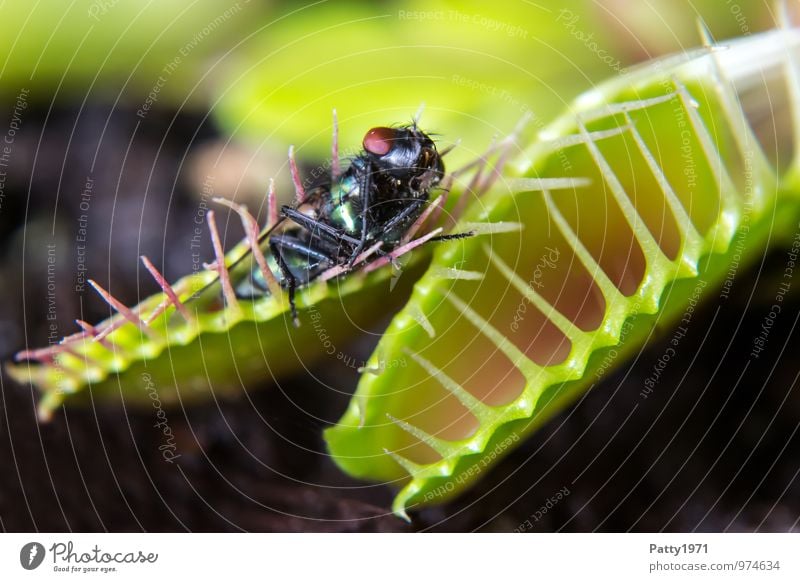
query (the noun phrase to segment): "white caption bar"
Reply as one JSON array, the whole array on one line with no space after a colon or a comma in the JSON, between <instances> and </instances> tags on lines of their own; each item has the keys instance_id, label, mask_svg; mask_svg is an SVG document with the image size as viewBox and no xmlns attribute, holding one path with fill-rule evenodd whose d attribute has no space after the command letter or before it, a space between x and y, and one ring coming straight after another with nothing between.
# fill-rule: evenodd
<instances>
[{"instance_id":1,"label":"white caption bar","mask_svg":"<svg viewBox=\"0 0 800 582\"><path fill-rule=\"evenodd\" d=\"M328 582L439 580L547 580L574 579L629 581L656 580L712 580L732 578L751 581L800 580L800 537L796 534L437 534L422 535L386 534L0 534L0 580L107 580L112 581L175 580L324 580Z\"/></svg>"}]
</instances>

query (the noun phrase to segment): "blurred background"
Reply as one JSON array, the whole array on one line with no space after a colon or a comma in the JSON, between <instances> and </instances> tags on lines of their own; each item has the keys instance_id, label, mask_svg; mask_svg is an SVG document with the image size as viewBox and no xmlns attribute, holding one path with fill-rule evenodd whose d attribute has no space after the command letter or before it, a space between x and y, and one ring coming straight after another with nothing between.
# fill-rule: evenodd
<instances>
[{"instance_id":1,"label":"blurred background","mask_svg":"<svg viewBox=\"0 0 800 582\"><path fill-rule=\"evenodd\" d=\"M74 318L99 322L109 310L82 282L91 277L130 305L158 289L140 267L138 256L149 255L171 281L192 271L193 253L212 256L207 236L195 248L193 217L212 195L227 196L264 215L264 192L272 176L287 201L291 190L285 152L294 144L301 165L308 168L329 158L333 108L338 112L341 152L353 155L368 127L407 122L424 103L421 125L443 145L460 143L447 162L455 165L476 156L496 135L506 135L525 113L541 128L579 93L637 63L700 44L697 23L701 18L717 40L769 30L775 19L770 2L716 0L576 1L563 3L410 1L358 3L225 0L146 2L127 0L10 0L0 5L0 133L6 147L0 168L0 360L7 361L17 351L75 331ZM640 385L661 350L657 345L598 387L508 457L471 492L451 504L422 511L410 525L390 515L391 489L353 481L340 473L326 455L321 431L341 416L358 377L317 367L242 397L168 412L182 458L174 464L163 461L151 412L105 406L70 407L47 424L36 423L36 391L0 376L0 527L7 531L208 531L309 531L514 530L568 483L571 495L536 522L532 531L781 530L796 528L800 509L796 365L789 369L777 350L760 358L747 383L713 373L722 359L736 360L736 338L729 351L716 350L714 338L742 337L743 351L764 316L759 310L741 315L745 300L769 281L768 272L746 278L721 315L702 312L709 336L684 340L703 354L689 371L669 367L661 384L682 389L643 403L632 416ZM773 330L769 342L796 348L797 334L786 317ZM48 248L56 248L54 300L48 296ZM228 247L239 239L238 219L218 210L221 224L231 225ZM375 339L363 338L349 349L367 359Z\"/></svg>"}]
</instances>

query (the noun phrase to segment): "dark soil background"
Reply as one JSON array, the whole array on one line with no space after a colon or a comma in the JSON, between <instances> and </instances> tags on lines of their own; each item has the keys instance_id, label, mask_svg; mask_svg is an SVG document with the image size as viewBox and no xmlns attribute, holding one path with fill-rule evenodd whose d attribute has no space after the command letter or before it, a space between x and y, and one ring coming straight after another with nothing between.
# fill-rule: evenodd
<instances>
[{"instance_id":1,"label":"dark soil background","mask_svg":"<svg viewBox=\"0 0 800 582\"><path fill-rule=\"evenodd\" d=\"M738 272L732 297L721 304L712 291L652 394L644 400L639 391L667 344L654 343L631 364L607 378L496 466L474 489L453 503L415 513L410 525L389 514L392 492L388 487L359 483L340 473L326 455L321 430L339 417L348 402L305 374L250 392L250 400L212 402L189 409L167 411L182 455L173 465L161 459L152 411L69 407L45 425L35 421L36 392L3 376L0 422L0 528L6 531L514 531L722 531L796 531L800 517L800 390L797 386L800 294L788 297L759 359L747 358L774 296L786 256L777 250L760 265ZM137 257L148 254L172 281L189 271L192 219L198 201L179 174L186 152L218 134L198 116L152 112L141 125L133 110L94 105L82 110L29 107L15 140L0 215L0 359L7 362L17 350L47 344L46 244L57 244L58 332L73 333L76 316L94 322L106 316L109 308L89 291L74 293L80 194L89 176L93 181L87 248L87 273L131 304L157 289L143 272ZM354 377L330 379L340 385L356 386ZM368 355L370 345L355 345L351 353ZM547 503L564 487L569 493L561 501ZM325 367L312 371L325 380Z\"/></svg>"}]
</instances>

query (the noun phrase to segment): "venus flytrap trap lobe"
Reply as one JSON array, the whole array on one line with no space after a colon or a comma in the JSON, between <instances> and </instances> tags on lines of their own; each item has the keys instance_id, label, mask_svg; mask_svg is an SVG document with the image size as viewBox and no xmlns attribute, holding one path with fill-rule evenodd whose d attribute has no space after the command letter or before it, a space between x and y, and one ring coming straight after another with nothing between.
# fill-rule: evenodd
<instances>
[{"instance_id":1,"label":"venus flytrap trap lobe","mask_svg":"<svg viewBox=\"0 0 800 582\"><path fill-rule=\"evenodd\" d=\"M519 155L503 180L462 216L461 224L477 221L521 225L516 231L437 249L429 269L417 283L407 306L395 317L375 352L383 358L409 357L409 366L363 375L350 405L339 423L325 432L333 460L351 476L401 485L392 509L408 520L407 509L448 500L468 487L527 435L590 387L608 368L621 363L648 340L656 325L668 327L680 320L699 280L707 282L706 297L725 282L732 264L745 266L765 251L768 242L791 238L800 220L800 75L796 53L800 48L800 31L785 28L733 41L718 50L704 30L705 48L643 65L582 95L568 112L541 133L540 139ZM542 285L530 285L531 270L547 248L559 249L559 261L540 277ZM546 180L580 180L557 193ZM788 110L792 120L790 136L779 122ZM541 178L540 188L519 180ZM733 243L739 236L747 241L740 247ZM368 365L379 365L375 354ZM519 303L527 306L520 318Z\"/></svg>"},{"instance_id":2,"label":"venus flytrap trap lobe","mask_svg":"<svg viewBox=\"0 0 800 582\"><path fill-rule=\"evenodd\" d=\"M441 179L441 158L450 148L437 155L433 142L414 125L397 128L375 128L364 139L365 152L355 157L346 171L340 172L335 116L331 182L304 187L291 148L288 156L296 198L296 208L277 208L273 181L267 193L267 224L262 231L245 206L218 197L213 200L239 214L246 237L225 255L214 211L206 213L215 260L171 286L149 259L142 256L142 263L162 291L129 308L93 280L88 281L115 314L97 325L76 321L82 331L46 348L20 351L15 359L28 363L7 366L12 378L35 384L43 393L39 406L40 419L48 419L67 397L77 396L89 386L94 403L121 397L134 404L148 402L147 390L142 390L138 379L147 374L165 406L205 399L211 390L224 394L297 368L322 354L312 325L293 329L284 316L287 310L297 325L294 289L300 309L313 307L317 316L327 318L331 341L339 343L360 332L367 321L407 296L400 292L387 295L378 285L388 280L393 291L398 279L386 267L426 242L486 234L505 225L476 224L475 232L445 234L445 227L437 226L456 177L473 171L477 177L470 182L471 192L479 196L498 177L514 135L489 149L479 163L471 164ZM323 218L339 212L349 235L313 218L313 209ZM421 256L415 257L405 267L413 272L422 265ZM482 171L489 159L494 159L493 170L483 177ZM364 190L380 197L371 207ZM429 204L428 191L442 192ZM377 203L400 208L378 209Z\"/></svg>"}]
</instances>

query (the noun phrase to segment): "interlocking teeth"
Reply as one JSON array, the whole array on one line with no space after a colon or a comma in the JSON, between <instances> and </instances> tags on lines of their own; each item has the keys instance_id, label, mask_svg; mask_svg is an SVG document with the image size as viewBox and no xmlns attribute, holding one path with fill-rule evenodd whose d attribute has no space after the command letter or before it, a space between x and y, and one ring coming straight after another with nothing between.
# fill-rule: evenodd
<instances>
[{"instance_id":1,"label":"interlocking teeth","mask_svg":"<svg viewBox=\"0 0 800 582\"><path fill-rule=\"evenodd\" d=\"M465 408L481 422L486 422L496 418L497 412L491 407L485 404L473 395L461 385L432 363L421 355L412 351L408 348L404 348L404 352L418 364L446 390L456 397L463 407Z\"/></svg>"},{"instance_id":2,"label":"interlocking teeth","mask_svg":"<svg viewBox=\"0 0 800 582\"><path fill-rule=\"evenodd\" d=\"M256 262L269 290L273 297L281 297L282 291L279 282L269 266L261 249L258 238L259 234L259 229L257 221L247 209L246 206L237 204L225 198L219 197L214 197L213 201L233 209L240 217L249 248L256 260ZM268 220L268 226L273 220L272 215L273 211L271 207L268 212L270 216ZM271 180L270 185L270 190L272 191L275 183ZM274 197L274 190L272 194Z\"/></svg>"},{"instance_id":3,"label":"interlocking teeth","mask_svg":"<svg viewBox=\"0 0 800 582\"><path fill-rule=\"evenodd\" d=\"M384 452L391 457L409 473L409 475L413 476L421 471L422 466L397 453L384 448Z\"/></svg>"},{"instance_id":4,"label":"interlocking teeth","mask_svg":"<svg viewBox=\"0 0 800 582\"><path fill-rule=\"evenodd\" d=\"M101 297L105 301L126 320L136 326L151 337L156 339L160 336L152 329L131 309L126 306L93 280L89 279L89 283ZM104 330L96 337L100 338L106 335Z\"/></svg>"},{"instance_id":5,"label":"interlocking teeth","mask_svg":"<svg viewBox=\"0 0 800 582\"><path fill-rule=\"evenodd\" d=\"M488 234L498 234L512 232L518 232L524 229L524 223L508 221L502 221L500 222L465 222L461 224L465 231L470 232L477 236Z\"/></svg>"},{"instance_id":6,"label":"interlocking teeth","mask_svg":"<svg viewBox=\"0 0 800 582\"><path fill-rule=\"evenodd\" d=\"M234 314L241 315L241 309L235 292L232 286L229 273L215 219L215 214L213 210L209 210L207 216L215 257L214 267L218 274L227 306L231 309Z\"/></svg>"},{"instance_id":7,"label":"interlocking teeth","mask_svg":"<svg viewBox=\"0 0 800 582\"><path fill-rule=\"evenodd\" d=\"M302 205L305 201L307 196L302 183L295 158L295 153L294 146L290 146L288 152L288 156L291 176L295 191L296 202L298 206Z\"/></svg>"},{"instance_id":8,"label":"interlocking teeth","mask_svg":"<svg viewBox=\"0 0 800 582\"><path fill-rule=\"evenodd\" d=\"M583 188L591 185L591 180L587 178L573 177L567 177L563 178L510 178L504 181L511 193L532 192L536 191L553 190Z\"/></svg>"},{"instance_id":9,"label":"interlocking teeth","mask_svg":"<svg viewBox=\"0 0 800 582\"><path fill-rule=\"evenodd\" d=\"M579 121L578 126L581 133L586 139L586 145L591 156L598 168L631 229L645 256L650 260L663 262L668 260L661 250L657 242L644 223L632 203L619 179L595 142L591 139L590 134L583 123Z\"/></svg>"},{"instance_id":10,"label":"interlocking teeth","mask_svg":"<svg viewBox=\"0 0 800 582\"><path fill-rule=\"evenodd\" d=\"M621 135L631 129L627 124L619 127L607 130L594 131L585 133L573 134L561 137L543 137L543 141L539 142L540 147L544 147L548 152L554 152L575 146L582 145L590 142L595 142Z\"/></svg>"},{"instance_id":11,"label":"interlocking teeth","mask_svg":"<svg viewBox=\"0 0 800 582\"><path fill-rule=\"evenodd\" d=\"M574 342L587 334L576 326L538 293L529 283L525 281L512 269L487 245L483 245L483 249L490 261L498 270L520 293L523 297L529 301L568 338Z\"/></svg>"},{"instance_id":12,"label":"interlocking teeth","mask_svg":"<svg viewBox=\"0 0 800 582\"><path fill-rule=\"evenodd\" d=\"M473 271L464 270L453 268L436 266L432 268L432 273L436 276L445 279L458 280L481 281L484 277L484 273Z\"/></svg>"},{"instance_id":13,"label":"interlocking teeth","mask_svg":"<svg viewBox=\"0 0 800 582\"><path fill-rule=\"evenodd\" d=\"M419 307L415 305L409 305L409 312L412 318L423 328L430 338L434 338L436 335L435 329L429 319Z\"/></svg>"},{"instance_id":14,"label":"interlocking teeth","mask_svg":"<svg viewBox=\"0 0 800 582\"><path fill-rule=\"evenodd\" d=\"M542 367L535 363L516 347L512 341L487 320L481 316L464 301L453 293L449 293L445 296L455 308L482 334L498 348L527 379L535 378L542 372Z\"/></svg>"},{"instance_id":15,"label":"interlocking teeth","mask_svg":"<svg viewBox=\"0 0 800 582\"><path fill-rule=\"evenodd\" d=\"M434 450L443 458L447 458L458 452L458 447L451 442L445 440L434 436L420 428L402 420L398 419L387 412L388 419L400 428L428 446Z\"/></svg>"},{"instance_id":16,"label":"interlocking teeth","mask_svg":"<svg viewBox=\"0 0 800 582\"><path fill-rule=\"evenodd\" d=\"M777 8L780 39L783 43L785 51L784 72L791 98L791 108L793 136L792 144L800 144L800 63L796 57L797 46L796 29L793 29L786 1L780 1ZM793 164L794 168L800 166L800 147L795 147ZM795 34L795 42L793 47L790 39L791 32Z\"/></svg>"},{"instance_id":17,"label":"interlocking teeth","mask_svg":"<svg viewBox=\"0 0 800 582\"><path fill-rule=\"evenodd\" d=\"M175 291L158 270L146 256L141 256L140 259L167 297L168 301L162 302L165 309L167 305L172 304L176 309L184 318L187 322L192 320L193 318L188 310L178 297ZM148 317L145 323L149 325L162 310L160 306L156 311Z\"/></svg>"}]
</instances>

